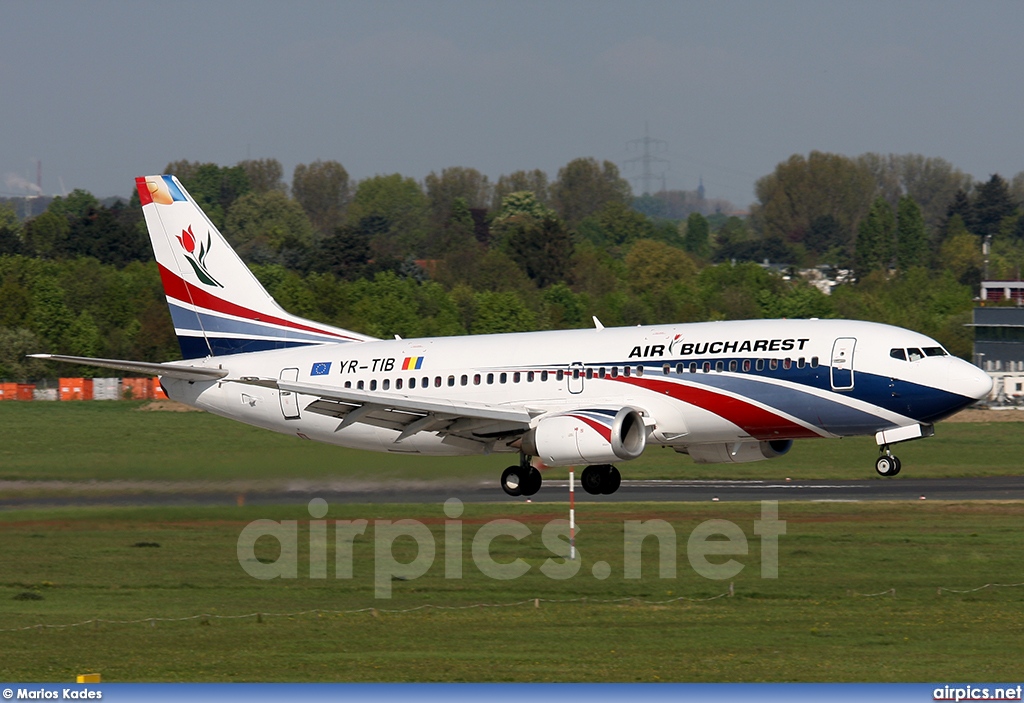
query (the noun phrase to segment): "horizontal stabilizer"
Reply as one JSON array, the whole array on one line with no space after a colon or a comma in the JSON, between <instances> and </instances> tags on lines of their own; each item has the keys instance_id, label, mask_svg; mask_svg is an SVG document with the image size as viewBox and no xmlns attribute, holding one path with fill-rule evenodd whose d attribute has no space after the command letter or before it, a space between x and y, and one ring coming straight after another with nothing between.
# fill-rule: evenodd
<instances>
[{"instance_id":1,"label":"horizontal stabilizer","mask_svg":"<svg viewBox=\"0 0 1024 703\"><path fill-rule=\"evenodd\" d=\"M40 359L113 369L143 374L163 376L191 381L204 380L216 380L227 376L228 372L224 369L177 365L169 363L156 363L49 354L31 354L30 357Z\"/></svg>"}]
</instances>

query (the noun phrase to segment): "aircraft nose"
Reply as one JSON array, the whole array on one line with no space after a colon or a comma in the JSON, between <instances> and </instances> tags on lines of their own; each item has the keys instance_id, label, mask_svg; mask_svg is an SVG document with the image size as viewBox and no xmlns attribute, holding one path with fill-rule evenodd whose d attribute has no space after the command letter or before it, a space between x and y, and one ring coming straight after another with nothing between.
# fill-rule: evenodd
<instances>
[{"instance_id":1,"label":"aircraft nose","mask_svg":"<svg viewBox=\"0 0 1024 703\"><path fill-rule=\"evenodd\" d=\"M974 365L960 359L955 358L950 360L948 379L950 384L950 390L960 395L980 400L988 396L993 386L993 379L981 369Z\"/></svg>"}]
</instances>

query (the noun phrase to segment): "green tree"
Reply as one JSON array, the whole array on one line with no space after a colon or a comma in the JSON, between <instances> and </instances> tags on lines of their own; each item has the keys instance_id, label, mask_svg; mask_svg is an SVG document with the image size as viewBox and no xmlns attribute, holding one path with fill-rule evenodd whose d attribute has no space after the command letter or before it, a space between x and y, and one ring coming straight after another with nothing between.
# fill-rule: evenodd
<instances>
[{"instance_id":1,"label":"green tree","mask_svg":"<svg viewBox=\"0 0 1024 703\"><path fill-rule=\"evenodd\" d=\"M20 232L21 228L16 212L14 208L4 203L0 203L0 256L21 253L22 247Z\"/></svg>"},{"instance_id":2,"label":"green tree","mask_svg":"<svg viewBox=\"0 0 1024 703\"><path fill-rule=\"evenodd\" d=\"M876 182L871 170L866 166L844 156L814 151L807 156L793 155L785 162L778 164L773 173L758 180L755 189L758 201L752 208L751 218L754 227L765 239L778 238L789 243L802 243L810 231L812 222L823 216L832 216L839 227L839 239L845 240L848 249L852 249L852 234L857 224L867 213L875 196Z\"/></svg>"},{"instance_id":3,"label":"green tree","mask_svg":"<svg viewBox=\"0 0 1024 703\"><path fill-rule=\"evenodd\" d=\"M437 226L444 226L451 219L456 201L460 200L467 209L487 210L491 202L492 188L487 176L472 168L458 167L450 167L442 170L440 174L432 172L425 177L424 184L432 219Z\"/></svg>"},{"instance_id":4,"label":"green tree","mask_svg":"<svg viewBox=\"0 0 1024 703\"><path fill-rule=\"evenodd\" d=\"M559 170L557 181L551 186L551 198L554 209L569 226L573 227L585 218L598 212L609 202L618 202L628 206L631 200L631 189L628 182L620 176L617 166L609 160L599 164L594 158L580 158L572 161Z\"/></svg>"},{"instance_id":5,"label":"green tree","mask_svg":"<svg viewBox=\"0 0 1024 703\"><path fill-rule=\"evenodd\" d=\"M41 258L57 258L63 254L67 245L67 240L70 229L70 225L66 217L48 211L25 223L24 228L24 242L29 252Z\"/></svg>"},{"instance_id":6,"label":"green tree","mask_svg":"<svg viewBox=\"0 0 1024 703\"><path fill-rule=\"evenodd\" d=\"M491 209L496 211L500 209L505 198L512 193L526 191L532 192L536 201L546 206L550 204L548 176L544 171L537 169L530 171L517 171L511 174L501 176L493 187Z\"/></svg>"},{"instance_id":7,"label":"green tree","mask_svg":"<svg viewBox=\"0 0 1024 703\"><path fill-rule=\"evenodd\" d=\"M699 213L692 213L687 219L685 227L685 234L683 235L684 247L687 251L697 256L706 257L710 254L710 227L707 219Z\"/></svg>"},{"instance_id":8,"label":"green tree","mask_svg":"<svg viewBox=\"0 0 1024 703\"><path fill-rule=\"evenodd\" d=\"M897 215L897 266L899 270L904 271L916 266L927 266L929 257L928 239L922 212L915 200L909 196L902 196L899 201Z\"/></svg>"},{"instance_id":9,"label":"green tree","mask_svg":"<svg viewBox=\"0 0 1024 703\"><path fill-rule=\"evenodd\" d=\"M490 334L531 331L536 329L536 317L514 291L495 292L483 291L475 295L475 314L471 333L476 334Z\"/></svg>"},{"instance_id":10,"label":"green tree","mask_svg":"<svg viewBox=\"0 0 1024 703\"><path fill-rule=\"evenodd\" d=\"M959 215L954 215L947 226L948 233L940 251L940 260L942 268L948 271L962 284L976 289L980 284L984 263L979 241L977 237L966 230Z\"/></svg>"},{"instance_id":11,"label":"green tree","mask_svg":"<svg viewBox=\"0 0 1024 703\"><path fill-rule=\"evenodd\" d=\"M263 194L252 192L240 197L232 206L225 225L225 235L240 256L254 263L281 263L293 267L299 266L304 263L313 244L313 229L301 206L280 191L269 191Z\"/></svg>"},{"instance_id":12,"label":"green tree","mask_svg":"<svg viewBox=\"0 0 1024 703\"><path fill-rule=\"evenodd\" d=\"M507 219L501 228L504 234L506 251L524 273L541 288L565 279L567 274L573 251L573 243L570 233L562 221L555 217L546 217L539 219L528 216L522 216Z\"/></svg>"},{"instance_id":13,"label":"green tree","mask_svg":"<svg viewBox=\"0 0 1024 703\"><path fill-rule=\"evenodd\" d=\"M1018 205L1012 198L1007 182L997 174L993 174L988 181L976 187L973 208L975 228L970 231L982 237L998 235L1004 218L1017 214Z\"/></svg>"},{"instance_id":14,"label":"green tree","mask_svg":"<svg viewBox=\"0 0 1024 703\"><path fill-rule=\"evenodd\" d=\"M214 163L205 163L184 161L170 162L165 168L164 173L175 175L202 208L211 221L220 229L224 228L226 215L236 200L247 193L252 189L245 170L242 166L222 167Z\"/></svg>"},{"instance_id":15,"label":"green tree","mask_svg":"<svg viewBox=\"0 0 1024 703\"><path fill-rule=\"evenodd\" d=\"M872 205L867 217L862 220L858 228L855 255L855 270L859 279L873 271L878 270L887 271L893 259L896 222L891 206L883 197L877 197Z\"/></svg>"},{"instance_id":16,"label":"green tree","mask_svg":"<svg viewBox=\"0 0 1024 703\"><path fill-rule=\"evenodd\" d=\"M43 376L46 372L46 365L37 359L27 358L27 354L38 353L43 349L43 342L33 333L29 329L0 327L0 378L9 381L26 381Z\"/></svg>"},{"instance_id":17,"label":"green tree","mask_svg":"<svg viewBox=\"0 0 1024 703\"><path fill-rule=\"evenodd\" d=\"M426 228L428 205L426 197L419 185L414 179L394 174L376 176L360 181L348 210L347 222L363 228L372 220L377 222L371 244L375 257L385 257L400 261L408 255L420 256L426 253Z\"/></svg>"},{"instance_id":18,"label":"green tree","mask_svg":"<svg viewBox=\"0 0 1024 703\"><path fill-rule=\"evenodd\" d=\"M252 159L239 162L238 166L243 170L253 192L264 193L271 191L279 191L287 194L287 187L283 180L283 165L276 159L269 158L265 159Z\"/></svg>"},{"instance_id":19,"label":"green tree","mask_svg":"<svg viewBox=\"0 0 1024 703\"><path fill-rule=\"evenodd\" d=\"M330 234L345 221L346 211L352 196L348 173L338 161L318 161L308 165L300 164L296 166L293 173L292 188L293 197L299 202L316 230L324 234Z\"/></svg>"},{"instance_id":20,"label":"green tree","mask_svg":"<svg viewBox=\"0 0 1024 703\"><path fill-rule=\"evenodd\" d=\"M663 294L677 282L692 283L696 278L699 269L693 259L685 252L658 241L647 239L641 239L634 244L625 258L628 284L635 294L647 293L655 297Z\"/></svg>"}]
</instances>

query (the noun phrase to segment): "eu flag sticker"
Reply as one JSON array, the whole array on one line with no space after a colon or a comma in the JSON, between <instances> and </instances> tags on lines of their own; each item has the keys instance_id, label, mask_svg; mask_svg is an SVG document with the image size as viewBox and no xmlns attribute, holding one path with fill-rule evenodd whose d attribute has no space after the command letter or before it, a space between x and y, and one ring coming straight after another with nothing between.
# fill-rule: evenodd
<instances>
[{"instance_id":1,"label":"eu flag sticker","mask_svg":"<svg viewBox=\"0 0 1024 703\"><path fill-rule=\"evenodd\" d=\"M312 376L325 375L329 374L332 362L318 362L313 364L310 374Z\"/></svg>"}]
</instances>

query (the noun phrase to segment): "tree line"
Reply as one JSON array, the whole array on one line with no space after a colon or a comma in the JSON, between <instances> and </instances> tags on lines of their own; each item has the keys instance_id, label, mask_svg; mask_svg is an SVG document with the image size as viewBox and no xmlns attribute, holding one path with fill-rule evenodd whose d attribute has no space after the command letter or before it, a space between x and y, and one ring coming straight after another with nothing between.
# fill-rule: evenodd
<instances>
[{"instance_id":1,"label":"tree line","mask_svg":"<svg viewBox=\"0 0 1024 703\"><path fill-rule=\"evenodd\" d=\"M231 166L185 161L167 164L279 302L294 313L376 336L425 336L590 326L595 315L607 326L767 317L849 317L901 324L934 336L961 357L970 355L969 316L974 290L983 275L982 240L990 242L989 276L1014 277L1024 259L1024 173L1007 181L997 174L978 184L944 160L916 155L863 155L855 158L816 152L791 157L758 182L749 215L728 211L729 204L678 191L635 197L614 163L584 157L567 163L552 181L543 170L520 171L492 180L473 168L453 167L429 174L422 182L394 173L352 182L341 163L325 160L297 166L288 184L278 160L250 160ZM53 374L46 365L22 357L36 351L159 361L177 358L178 352L136 194L128 202L102 203L86 191L52 200L45 212L23 221L0 204L0 377L18 379ZM811 265L846 271L846 282L829 297L794 273ZM790 265L786 276L757 264L765 259Z\"/></svg>"}]
</instances>

